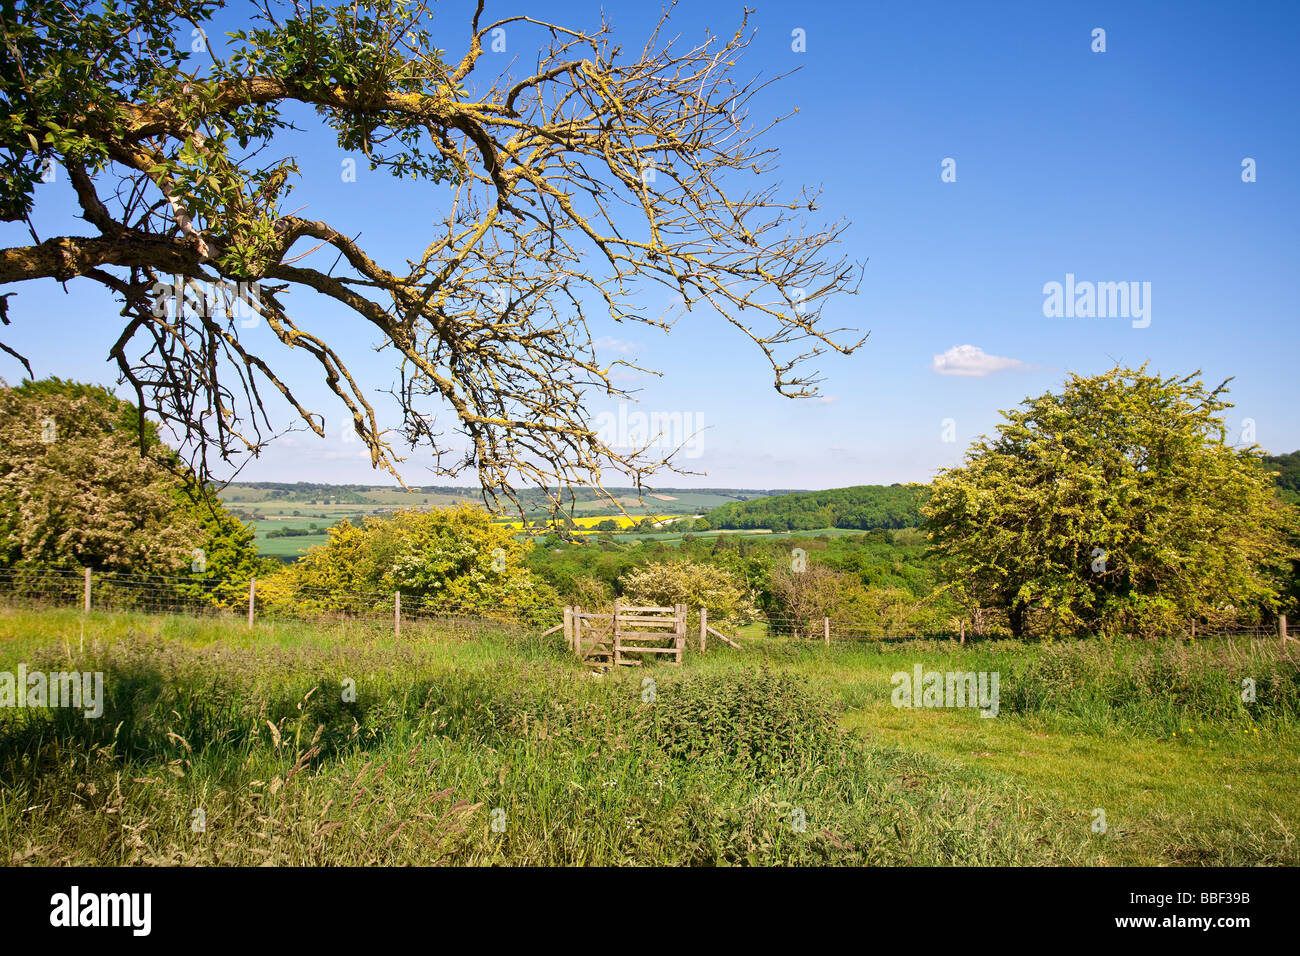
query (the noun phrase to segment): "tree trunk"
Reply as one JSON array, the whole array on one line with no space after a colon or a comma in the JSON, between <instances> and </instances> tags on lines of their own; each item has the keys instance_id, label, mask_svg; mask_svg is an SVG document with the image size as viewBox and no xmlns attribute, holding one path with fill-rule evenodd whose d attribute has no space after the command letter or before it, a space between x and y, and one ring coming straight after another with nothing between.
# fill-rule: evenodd
<instances>
[{"instance_id":1,"label":"tree trunk","mask_svg":"<svg viewBox=\"0 0 1300 956\"><path fill-rule=\"evenodd\" d=\"M1020 639L1026 636L1026 618L1028 609L1026 603L1021 601L1017 601L1012 604L1009 613L1009 624L1014 638Z\"/></svg>"}]
</instances>

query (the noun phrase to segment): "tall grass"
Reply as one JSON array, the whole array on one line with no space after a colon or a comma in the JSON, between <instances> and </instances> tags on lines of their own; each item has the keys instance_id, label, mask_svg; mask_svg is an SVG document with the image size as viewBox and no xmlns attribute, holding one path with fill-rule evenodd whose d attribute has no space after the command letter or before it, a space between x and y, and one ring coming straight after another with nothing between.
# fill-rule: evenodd
<instances>
[{"instance_id":1,"label":"tall grass","mask_svg":"<svg viewBox=\"0 0 1300 956\"><path fill-rule=\"evenodd\" d=\"M842 730L842 711L888 691L888 672L924 659L927 667L1002 668L1002 711L1010 716L1054 713L1159 731L1187 712L1208 720L1265 720L1293 727L1298 709L1295 664L1278 652L1104 645L1014 646L1010 642L959 649L935 643L845 648L774 646L688 657L687 668L645 667L594 677L563 653L559 642L510 631L453 636L430 628L395 641L384 630L267 623L250 632L234 621L0 611L0 668L104 671L105 712L97 721L60 709L0 711L0 851L10 863L63 864L945 864L1073 864L1106 859L1069 809L1025 793L1004 779ZM1231 862L1273 862L1276 845L1232 847ZM1240 677L1256 679L1257 704L1240 702ZM1222 846L1206 857L1184 846L1195 861L1229 861Z\"/></svg>"},{"instance_id":2,"label":"tall grass","mask_svg":"<svg viewBox=\"0 0 1300 956\"><path fill-rule=\"evenodd\" d=\"M1096 725L1115 725L1163 736L1175 733L1187 722L1266 724L1291 728L1300 716L1300 671L1294 659L1275 642L1247 641L1133 643L1070 642L1045 646L1035 654L1013 659L1002 683L1002 707L1012 713L1052 712L1074 716Z\"/></svg>"},{"instance_id":3,"label":"tall grass","mask_svg":"<svg viewBox=\"0 0 1300 956\"><path fill-rule=\"evenodd\" d=\"M927 671L998 672L1002 715L1040 716L1087 733L1127 733L1166 738L1189 723L1217 725L1222 730L1252 728L1292 733L1300 722L1300 655L1292 644L1254 638L1215 639L1196 642L1074 640L1034 643L1005 639L959 645L949 639L845 643L828 651L817 641L764 640L751 638L745 643L749 652L781 666L820 676L848 708L874 707L890 702L892 673L910 673L917 662ZM703 666L724 669L737 666L740 656L715 656Z\"/></svg>"},{"instance_id":4,"label":"tall grass","mask_svg":"<svg viewBox=\"0 0 1300 956\"><path fill-rule=\"evenodd\" d=\"M1016 794L934 760L864 743L840 730L832 700L801 676L762 668L697 674L660 667L594 679L571 661L509 634L470 642L388 646L376 641L350 644L224 641L211 626L171 621L145 629L105 617L84 646L48 640L30 655L29 667L104 671L106 712L96 721L67 710L12 711L0 717L0 841L10 862L101 864L234 863L324 864L363 863L573 864L970 863L1084 862L1090 857L1077 840L1066 839L1051 814ZM344 680L355 681L355 700L343 700ZM10 631L39 618L3 619Z\"/></svg>"}]
</instances>

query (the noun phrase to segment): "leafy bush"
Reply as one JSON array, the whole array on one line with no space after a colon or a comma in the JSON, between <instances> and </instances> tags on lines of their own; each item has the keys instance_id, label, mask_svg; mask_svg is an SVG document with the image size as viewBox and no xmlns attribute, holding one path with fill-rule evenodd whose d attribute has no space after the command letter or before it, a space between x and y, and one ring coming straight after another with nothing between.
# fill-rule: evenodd
<instances>
[{"instance_id":1,"label":"leafy bush","mask_svg":"<svg viewBox=\"0 0 1300 956\"><path fill-rule=\"evenodd\" d=\"M239 589L215 583L224 580L246 581L259 568L253 530L234 518L211 490L193 483L175 452L160 441L154 423L141 422L136 407L102 387L51 378L0 389L0 568L46 567L77 568L155 575L182 575L195 586L188 593L218 603L228 602Z\"/></svg>"},{"instance_id":2,"label":"leafy bush","mask_svg":"<svg viewBox=\"0 0 1300 956\"><path fill-rule=\"evenodd\" d=\"M1237 448L1228 443L1223 413L1228 407L1224 385L1208 390L1197 375L1162 377L1119 366L1096 376L1071 375L1061 394L1042 394L1008 413L995 438L975 441L963 467L944 470L934 482L925 510L931 539L950 580L971 604L1005 610L1013 634L1171 634L1197 618L1217 624L1257 622L1278 608L1282 575L1296 556L1300 511L1281 504L1258 448Z\"/></svg>"},{"instance_id":3,"label":"leafy bush","mask_svg":"<svg viewBox=\"0 0 1300 956\"><path fill-rule=\"evenodd\" d=\"M269 609L296 607L325 610L352 610L353 592L371 593L376 601L390 601L395 590L433 606L457 609L524 611L557 605L558 597L550 587L537 579L524 562L530 546L518 540L510 527L496 523L485 509L467 504L424 511L399 511L388 517L365 517L359 526L345 520L329 529L329 543L310 549L298 562L284 567L258 588Z\"/></svg>"},{"instance_id":4,"label":"leafy bush","mask_svg":"<svg viewBox=\"0 0 1300 956\"><path fill-rule=\"evenodd\" d=\"M809 761L824 760L844 743L828 699L815 691L804 678L763 668L723 674L695 675L678 681L666 682L658 689L654 704L639 711L638 734L677 761L722 760L761 778Z\"/></svg>"},{"instance_id":5,"label":"leafy bush","mask_svg":"<svg viewBox=\"0 0 1300 956\"><path fill-rule=\"evenodd\" d=\"M671 606L681 602L693 611L701 607L707 608L709 619L724 624L734 624L752 619L755 613L752 596L742 580L731 572L719 566L689 561L650 562L627 573L621 581L624 599L637 606Z\"/></svg>"}]
</instances>

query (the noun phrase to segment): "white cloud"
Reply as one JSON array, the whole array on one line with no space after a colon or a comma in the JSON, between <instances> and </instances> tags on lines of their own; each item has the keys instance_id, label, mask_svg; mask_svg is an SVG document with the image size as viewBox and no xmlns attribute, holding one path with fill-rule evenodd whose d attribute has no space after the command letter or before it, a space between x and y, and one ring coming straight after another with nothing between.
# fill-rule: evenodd
<instances>
[{"instance_id":1,"label":"white cloud","mask_svg":"<svg viewBox=\"0 0 1300 956\"><path fill-rule=\"evenodd\" d=\"M607 336L601 336L593 339L593 346L600 351L611 351L621 355L628 355L636 352L643 346L639 343Z\"/></svg>"},{"instance_id":2,"label":"white cloud","mask_svg":"<svg viewBox=\"0 0 1300 956\"><path fill-rule=\"evenodd\" d=\"M941 354L933 356L932 371L942 375L952 375L974 377L982 377L993 373L1010 369L1023 370L1032 367L1017 359L986 354L980 347L968 344L954 347Z\"/></svg>"}]
</instances>

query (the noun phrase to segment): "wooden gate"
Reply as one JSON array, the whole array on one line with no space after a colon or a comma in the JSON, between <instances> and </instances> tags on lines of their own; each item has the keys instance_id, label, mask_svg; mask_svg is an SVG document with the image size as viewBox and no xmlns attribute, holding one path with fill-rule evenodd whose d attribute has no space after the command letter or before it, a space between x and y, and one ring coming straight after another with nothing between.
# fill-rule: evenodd
<instances>
[{"instance_id":1,"label":"wooden gate","mask_svg":"<svg viewBox=\"0 0 1300 956\"><path fill-rule=\"evenodd\" d=\"M564 628L569 646L581 660L598 667L612 665L614 661L615 631L614 625L615 615L585 612L578 605L564 610Z\"/></svg>"},{"instance_id":2,"label":"wooden gate","mask_svg":"<svg viewBox=\"0 0 1300 956\"><path fill-rule=\"evenodd\" d=\"M642 655L672 655L670 663L681 665L686 642L687 626L687 606L681 603L670 607L626 606L616 601L612 613L588 612L577 606L564 608L563 623L544 633L552 633L563 628L568 646L583 662L602 669L616 665L639 666L643 664ZM700 617L700 651L705 651L707 634L712 634L732 647L739 649L739 644L707 624L707 612L702 610Z\"/></svg>"},{"instance_id":3,"label":"wooden gate","mask_svg":"<svg viewBox=\"0 0 1300 956\"><path fill-rule=\"evenodd\" d=\"M686 605L680 604L669 607L624 607L616 602L613 617L613 664L619 665L639 666L643 663L638 654L673 654L672 663L681 665L686 638Z\"/></svg>"}]
</instances>

